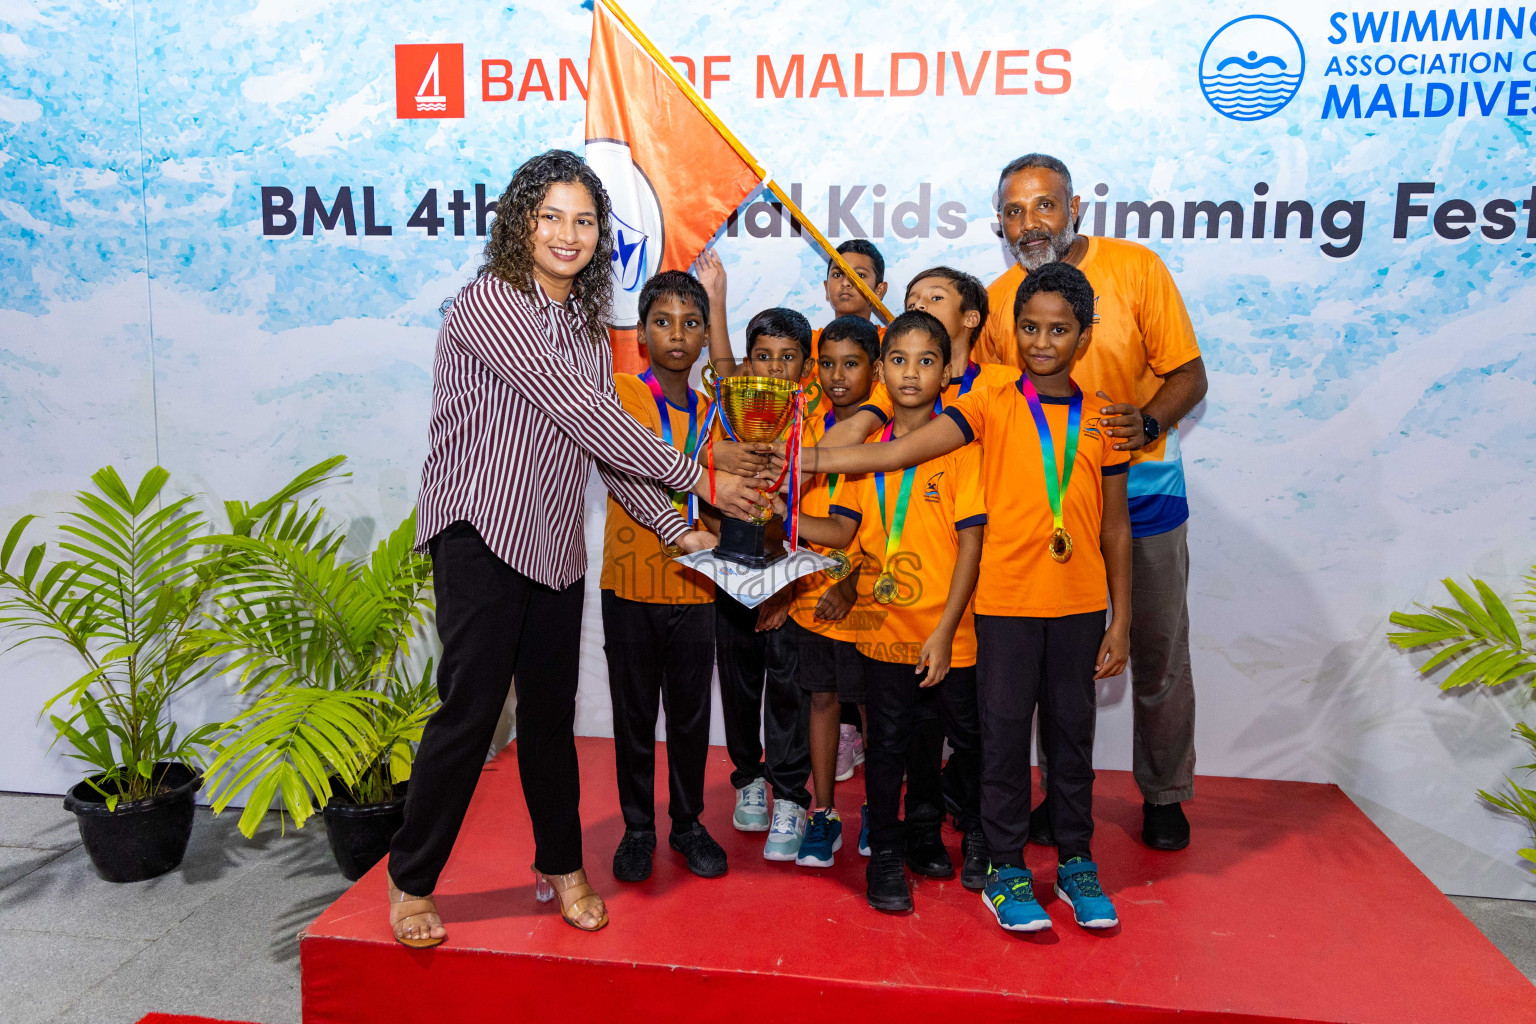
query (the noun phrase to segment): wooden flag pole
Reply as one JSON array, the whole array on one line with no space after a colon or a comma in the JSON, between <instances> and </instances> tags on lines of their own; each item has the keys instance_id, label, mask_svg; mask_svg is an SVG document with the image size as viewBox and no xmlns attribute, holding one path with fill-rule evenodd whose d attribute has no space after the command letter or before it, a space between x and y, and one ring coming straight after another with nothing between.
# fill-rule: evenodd
<instances>
[{"instance_id":1,"label":"wooden flag pole","mask_svg":"<svg viewBox=\"0 0 1536 1024\"><path fill-rule=\"evenodd\" d=\"M856 287L887 324L893 319L893 315L871 288L849 265L843 257L778 183L770 178L766 170L715 114L687 80L613 0L598 0L619 22L652 59L673 81L704 118L708 121L791 215L813 238L831 260Z\"/></svg>"}]
</instances>

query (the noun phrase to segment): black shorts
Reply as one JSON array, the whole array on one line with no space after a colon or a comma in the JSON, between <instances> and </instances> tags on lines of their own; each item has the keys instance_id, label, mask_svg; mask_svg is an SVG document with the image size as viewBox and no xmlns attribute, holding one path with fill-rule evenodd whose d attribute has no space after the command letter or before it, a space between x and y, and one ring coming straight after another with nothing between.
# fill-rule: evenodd
<instances>
[{"instance_id":1,"label":"black shorts","mask_svg":"<svg viewBox=\"0 0 1536 1024\"><path fill-rule=\"evenodd\" d=\"M798 682L804 692L835 692L843 703L864 703L866 690L864 670L854 643L831 638L805 628L791 618L787 620L784 627L794 639L799 649Z\"/></svg>"}]
</instances>

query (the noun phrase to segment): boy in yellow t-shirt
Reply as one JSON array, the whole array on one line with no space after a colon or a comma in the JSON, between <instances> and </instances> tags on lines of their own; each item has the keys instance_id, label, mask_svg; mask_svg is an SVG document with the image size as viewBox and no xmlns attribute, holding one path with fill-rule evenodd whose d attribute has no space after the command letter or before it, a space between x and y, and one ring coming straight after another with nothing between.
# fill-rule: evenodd
<instances>
[{"instance_id":1,"label":"boy in yellow t-shirt","mask_svg":"<svg viewBox=\"0 0 1536 1024\"><path fill-rule=\"evenodd\" d=\"M980 441L989 527L981 555L975 601L983 764L981 816L992 868L983 896L1003 929L1032 932L1052 925L1034 895L1032 875L1023 867L1030 812L1030 722L1038 707L1047 737L1051 767L1046 796L1060 849L1055 888L1084 928L1104 928L1119 923L1113 905L1103 892L1091 854L1092 743L1097 680L1123 672L1129 647L1131 530L1126 501L1126 454L1115 450L1071 375L1074 354L1092 338L1093 292L1080 270L1058 262L1040 268L1020 285L1014 305L1019 353L1026 374L1015 385L978 389L955 401L933 422L890 444L808 449L805 454L809 472L880 473L931 460ZM1114 611L1106 630L1106 607Z\"/></svg>"},{"instance_id":2,"label":"boy in yellow t-shirt","mask_svg":"<svg viewBox=\"0 0 1536 1024\"><path fill-rule=\"evenodd\" d=\"M810 703L808 737L811 765L813 802L805 836L795 860L801 866L824 868L833 866L835 852L842 847L842 820L834 802L842 704L865 704L864 672L855 646L854 607L868 605L858 595L857 551L813 545L813 549L838 559L839 568L799 579L785 629L799 646L799 682ZM804 425L805 443L814 444L834 422L853 413L868 397L880 355L876 326L861 316L839 316L822 330L817 372L823 411L813 412ZM845 483L836 477L817 476L807 486L800 505L802 515L826 516L836 488Z\"/></svg>"},{"instance_id":3,"label":"boy in yellow t-shirt","mask_svg":"<svg viewBox=\"0 0 1536 1024\"><path fill-rule=\"evenodd\" d=\"M973 447L945 453L901 471L841 480L826 520L801 515L801 535L816 543L845 548L856 536L874 601L871 628L859 628L857 646L865 672L868 727L865 762L871 859L866 871L868 901L875 909L904 912L913 908L904 866L913 853L898 811L911 738L922 722L940 718L953 742L974 752L979 745L974 711L976 645L970 604L986 520L980 480L980 452ZM928 313L913 311L898 316L887 329L881 351L881 374L896 411L881 437L905 437L933 419L933 404L948 380L949 339L943 325Z\"/></svg>"},{"instance_id":4,"label":"boy in yellow t-shirt","mask_svg":"<svg viewBox=\"0 0 1536 1024\"><path fill-rule=\"evenodd\" d=\"M611 495L608 502L600 590L613 719L617 779L625 832L612 861L615 878L637 883L650 876L656 842L654 797L655 735L659 701L665 699L671 847L685 855L689 869L703 877L716 877L727 871L726 855L700 822L710 726L715 626L713 585L704 577L678 564L653 531L640 526ZM653 276L640 292L639 313L652 367L641 375L615 374L616 393L626 412L687 455L695 452L708 409L708 398L688 386L689 374L705 342L709 303L699 283L685 272L669 271ZM673 496L681 512L690 516L687 496Z\"/></svg>"}]
</instances>

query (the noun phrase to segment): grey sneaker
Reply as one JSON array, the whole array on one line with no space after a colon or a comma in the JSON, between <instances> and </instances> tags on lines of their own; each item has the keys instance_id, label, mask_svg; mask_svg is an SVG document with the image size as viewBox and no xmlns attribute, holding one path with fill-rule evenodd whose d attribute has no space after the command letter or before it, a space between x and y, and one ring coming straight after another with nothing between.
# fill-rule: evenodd
<instances>
[{"instance_id":1,"label":"grey sneaker","mask_svg":"<svg viewBox=\"0 0 1536 1024\"><path fill-rule=\"evenodd\" d=\"M763 832L769 830L769 816L766 781L760 778L737 790L735 809L733 815L733 825L737 830L747 832Z\"/></svg>"},{"instance_id":2,"label":"grey sneaker","mask_svg":"<svg viewBox=\"0 0 1536 1024\"><path fill-rule=\"evenodd\" d=\"M775 800L773 808L772 823L764 849L764 858L773 861L794 861L798 855L807 825L807 810L788 800Z\"/></svg>"}]
</instances>

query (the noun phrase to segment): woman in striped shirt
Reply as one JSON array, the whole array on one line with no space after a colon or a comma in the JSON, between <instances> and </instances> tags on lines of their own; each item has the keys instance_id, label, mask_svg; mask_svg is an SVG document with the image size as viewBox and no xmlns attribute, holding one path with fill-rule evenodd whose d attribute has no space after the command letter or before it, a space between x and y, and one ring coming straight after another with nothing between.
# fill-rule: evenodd
<instances>
[{"instance_id":1,"label":"woman in striped shirt","mask_svg":"<svg viewBox=\"0 0 1536 1024\"><path fill-rule=\"evenodd\" d=\"M573 153L555 150L533 158L518 169L500 200L478 276L455 297L437 338L429 448L418 503L418 544L432 553L439 636L444 646L437 673L442 705L425 727L408 793L404 824L392 842L389 860L390 921L397 940L414 947L436 946L447 936L431 897L464 817L510 685L516 685L517 760L535 839L536 892L541 900L559 898L562 917L577 928L594 931L607 923L607 911L582 870L578 769L573 733L585 562L583 494L592 465L634 518L686 553L715 545L717 539L679 516L665 489L696 492L732 515L748 518L762 500L753 476L767 473L767 447L716 449L716 464L737 472L717 473L713 486L696 464L627 415L616 400L607 327L612 296L610 206L598 176Z\"/></svg>"}]
</instances>

